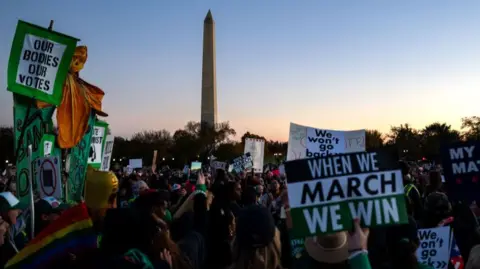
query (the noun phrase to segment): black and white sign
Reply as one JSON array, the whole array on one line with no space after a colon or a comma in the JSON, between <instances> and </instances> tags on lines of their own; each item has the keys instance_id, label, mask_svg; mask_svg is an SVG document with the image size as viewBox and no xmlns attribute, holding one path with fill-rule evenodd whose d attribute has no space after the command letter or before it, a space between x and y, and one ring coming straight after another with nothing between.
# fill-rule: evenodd
<instances>
[{"instance_id":1,"label":"black and white sign","mask_svg":"<svg viewBox=\"0 0 480 269\"><path fill-rule=\"evenodd\" d=\"M252 156L253 166L254 169L256 173L260 173L263 171L264 155L264 151L265 141L260 139L248 138L245 139L245 144L244 153L248 153Z\"/></svg>"},{"instance_id":2,"label":"black and white sign","mask_svg":"<svg viewBox=\"0 0 480 269\"><path fill-rule=\"evenodd\" d=\"M451 243L451 231L449 226L442 227L426 229L422 229L418 230L418 236L420 240L420 244L416 252L419 262L427 265L433 268L438 269L447 269L450 255Z\"/></svg>"},{"instance_id":3,"label":"black and white sign","mask_svg":"<svg viewBox=\"0 0 480 269\"><path fill-rule=\"evenodd\" d=\"M102 163L100 169L102 171L108 171L110 170L110 166L112 155L114 143L114 135L112 134L110 134L110 130L109 129L109 133L106 137L106 141L105 139L103 154Z\"/></svg>"},{"instance_id":4,"label":"black and white sign","mask_svg":"<svg viewBox=\"0 0 480 269\"><path fill-rule=\"evenodd\" d=\"M476 142L463 142L450 145L442 149L442 161L444 173L449 199L456 200L462 200L468 203L480 199L480 143Z\"/></svg>"},{"instance_id":5,"label":"black and white sign","mask_svg":"<svg viewBox=\"0 0 480 269\"><path fill-rule=\"evenodd\" d=\"M249 152L241 156L234 159L233 158L232 164L233 170L234 170L238 173L239 173L247 169L249 169L253 167L253 160Z\"/></svg>"},{"instance_id":6,"label":"black and white sign","mask_svg":"<svg viewBox=\"0 0 480 269\"><path fill-rule=\"evenodd\" d=\"M35 161L35 178L37 186L37 190L41 198L52 196L58 199L62 199L61 174L61 163L60 159L56 156L47 157L39 158Z\"/></svg>"},{"instance_id":7,"label":"black and white sign","mask_svg":"<svg viewBox=\"0 0 480 269\"><path fill-rule=\"evenodd\" d=\"M217 169L226 170L227 164L226 162L215 161L211 161L211 165L212 169L217 170Z\"/></svg>"},{"instance_id":8,"label":"black and white sign","mask_svg":"<svg viewBox=\"0 0 480 269\"><path fill-rule=\"evenodd\" d=\"M102 161L102 153L103 141L105 133L105 127L101 126L94 126L93 132L91 140L90 151L88 159L88 164L94 164L101 165Z\"/></svg>"},{"instance_id":9,"label":"black and white sign","mask_svg":"<svg viewBox=\"0 0 480 269\"><path fill-rule=\"evenodd\" d=\"M36 89L50 95L53 94L53 88L60 63L66 48L66 45L60 44L53 41L30 34L27 34L25 37L20 60L19 62L16 83L24 85Z\"/></svg>"}]
</instances>

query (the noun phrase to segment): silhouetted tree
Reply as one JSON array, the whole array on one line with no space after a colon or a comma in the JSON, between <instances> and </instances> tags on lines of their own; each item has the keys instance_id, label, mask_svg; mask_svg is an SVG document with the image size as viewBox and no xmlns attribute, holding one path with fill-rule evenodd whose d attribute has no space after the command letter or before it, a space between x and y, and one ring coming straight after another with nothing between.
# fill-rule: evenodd
<instances>
[{"instance_id":1,"label":"silhouetted tree","mask_svg":"<svg viewBox=\"0 0 480 269\"><path fill-rule=\"evenodd\" d=\"M463 134L464 139L469 140L480 140L480 117L476 116L471 116L473 117L468 117L462 118L462 123L461 128L462 130L466 129Z\"/></svg>"},{"instance_id":2,"label":"silhouetted tree","mask_svg":"<svg viewBox=\"0 0 480 269\"><path fill-rule=\"evenodd\" d=\"M442 145L446 145L460 140L460 133L457 131L452 129L451 126L444 123L432 123L424 128L421 132L422 148L422 155L428 159L439 160L440 149Z\"/></svg>"},{"instance_id":3,"label":"silhouetted tree","mask_svg":"<svg viewBox=\"0 0 480 269\"><path fill-rule=\"evenodd\" d=\"M2 167L6 166L6 161L11 162L13 162L14 150L14 138L13 127L4 126L0 126L0 167Z\"/></svg>"},{"instance_id":4,"label":"silhouetted tree","mask_svg":"<svg viewBox=\"0 0 480 269\"><path fill-rule=\"evenodd\" d=\"M377 130L366 130L365 138L366 142L366 148L367 150L381 148L384 144L384 140L382 136L382 133Z\"/></svg>"},{"instance_id":5,"label":"silhouetted tree","mask_svg":"<svg viewBox=\"0 0 480 269\"><path fill-rule=\"evenodd\" d=\"M397 151L400 158L409 157L407 158L417 159L421 157L421 141L419 132L408 124L402 124L397 127L391 127L391 130L387 137L389 139L387 143L391 145L395 145Z\"/></svg>"}]
</instances>

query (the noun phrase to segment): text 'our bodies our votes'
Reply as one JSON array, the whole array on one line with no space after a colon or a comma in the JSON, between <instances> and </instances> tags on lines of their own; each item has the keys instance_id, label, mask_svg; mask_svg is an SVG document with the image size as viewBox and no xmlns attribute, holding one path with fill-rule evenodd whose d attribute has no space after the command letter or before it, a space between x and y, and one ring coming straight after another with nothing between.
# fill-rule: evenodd
<instances>
[{"instance_id":1,"label":"text 'our bodies our votes'","mask_svg":"<svg viewBox=\"0 0 480 269\"><path fill-rule=\"evenodd\" d=\"M37 89L50 94L52 93L53 84L55 83L56 75L59 66L66 46L34 35L30 34L26 35L21 55L17 77L17 82L26 86Z\"/></svg>"}]
</instances>

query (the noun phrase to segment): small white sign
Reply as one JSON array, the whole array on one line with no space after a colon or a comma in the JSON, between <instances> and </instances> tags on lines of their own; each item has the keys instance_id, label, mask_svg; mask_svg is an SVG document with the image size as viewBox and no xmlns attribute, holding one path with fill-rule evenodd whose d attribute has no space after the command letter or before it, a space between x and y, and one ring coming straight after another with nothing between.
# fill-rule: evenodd
<instances>
[{"instance_id":1,"label":"small white sign","mask_svg":"<svg viewBox=\"0 0 480 269\"><path fill-rule=\"evenodd\" d=\"M227 163L225 162L216 161L212 161L211 163L211 167L215 170L219 169L224 170L226 169Z\"/></svg>"},{"instance_id":2,"label":"small white sign","mask_svg":"<svg viewBox=\"0 0 480 269\"><path fill-rule=\"evenodd\" d=\"M255 173L262 173L263 171L264 155L264 151L265 141L260 139L246 138L245 141L244 153L250 153L253 162L253 166Z\"/></svg>"},{"instance_id":3,"label":"small white sign","mask_svg":"<svg viewBox=\"0 0 480 269\"><path fill-rule=\"evenodd\" d=\"M427 265L433 268L438 269L447 269L449 261L451 246L451 232L450 227L446 226L442 227L426 229L418 229L418 236L420 240L420 244L416 252L419 262Z\"/></svg>"},{"instance_id":4,"label":"small white sign","mask_svg":"<svg viewBox=\"0 0 480 269\"><path fill-rule=\"evenodd\" d=\"M101 126L94 126L93 134L92 135L90 148L90 152L88 160L88 164L101 164L102 162L102 152L103 140L105 132L105 127Z\"/></svg>"},{"instance_id":5,"label":"small white sign","mask_svg":"<svg viewBox=\"0 0 480 269\"><path fill-rule=\"evenodd\" d=\"M53 41L30 34L26 34L25 37L20 60L19 61L18 69L16 79L16 83L29 87L50 95L53 95L54 86L59 66L66 48L66 45L60 44Z\"/></svg>"},{"instance_id":6,"label":"small white sign","mask_svg":"<svg viewBox=\"0 0 480 269\"><path fill-rule=\"evenodd\" d=\"M44 141L44 156L48 156L51 155L52 149L53 149L53 145L52 141Z\"/></svg>"},{"instance_id":7,"label":"small white sign","mask_svg":"<svg viewBox=\"0 0 480 269\"><path fill-rule=\"evenodd\" d=\"M139 168L143 168L143 164L142 159L129 159L129 167L131 167L133 169Z\"/></svg>"},{"instance_id":8,"label":"small white sign","mask_svg":"<svg viewBox=\"0 0 480 269\"><path fill-rule=\"evenodd\" d=\"M100 170L103 171L108 171L110 170L110 166L112 155L114 143L114 135L110 134L108 135L107 136L104 145L103 156L101 165Z\"/></svg>"}]
</instances>

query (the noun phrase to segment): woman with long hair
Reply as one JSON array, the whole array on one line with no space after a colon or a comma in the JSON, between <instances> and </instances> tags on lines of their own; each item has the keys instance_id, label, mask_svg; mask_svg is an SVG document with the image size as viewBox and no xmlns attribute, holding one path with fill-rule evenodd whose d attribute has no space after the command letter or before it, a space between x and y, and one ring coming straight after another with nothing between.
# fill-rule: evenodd
<instances>
[{"instance_id":1,"label":"woman with long hair","mask_svg":"<svg viewBox=\"0 0 480 269\"><path fill-rule=\"evenodd\" d=\"M281 263L281 247L280 232L275 226L273 218L267 208L256 205L252 205L241 210L238 216L236 227L236 236L233 242L232 253L232 269L278 269L282 268Z\"/></svg>"},{"instance_id":2,"label":"woman with long hair","mask_svg":"<svg viewBox=\"0 0 480 269\"><path fill-rule=\"evenodd\" d=\"M434 269L427 265L419 263L416 255L416 251L420 242L417 233L417 224L413 218L409 216L409 220L408 224L398 225L392 226L387 229L387 246L392 269Z\"/></svg>"}]
</instances>

